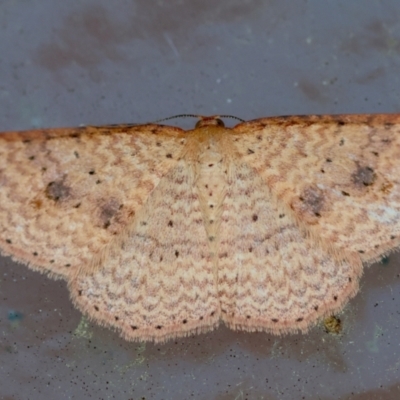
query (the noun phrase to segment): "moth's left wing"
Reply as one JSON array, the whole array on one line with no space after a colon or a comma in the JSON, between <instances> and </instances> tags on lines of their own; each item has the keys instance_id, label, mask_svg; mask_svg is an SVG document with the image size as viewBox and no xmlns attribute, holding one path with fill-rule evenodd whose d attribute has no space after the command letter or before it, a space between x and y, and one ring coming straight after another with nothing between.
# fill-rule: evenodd
<instances>
[{"instance_id":1,"label":"moth's left wing","mask_svg":"<svg viewBox=\"0 0 400 400\"><path fill-rule=\"evenodd\" d=\"M308 234L328 250L357 255L365 262L375 262L379 256L400 245L400 115L371 115L306 116L266 118L240 124L233 129L233 144L244 162L256 170L277 200Z\"/></svg>"}]
</instances>

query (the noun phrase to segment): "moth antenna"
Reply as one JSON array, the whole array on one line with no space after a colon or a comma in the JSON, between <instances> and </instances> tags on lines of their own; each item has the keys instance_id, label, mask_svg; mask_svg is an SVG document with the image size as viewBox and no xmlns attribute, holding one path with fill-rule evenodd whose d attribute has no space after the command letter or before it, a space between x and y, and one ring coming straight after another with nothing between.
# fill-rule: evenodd
<instances>
[{"instance_id":1,"label":"moth antenna","mask_svg":"<svg viewBox=\"0 0 400 400\"><path fill-rule=\"evenodd\" d=\"M155 121L155 123L158 123L174 119L179 118L188 118L186 117L196 118L200 119L211 118L211 117L201 116L203 115L189 114L178 114L180 115L176 115L168 117L158 120ZM237 120L241 122L245 122L246 121L238 117L230 115L216 115L212 117L218 118L228 118Z\"/></svg>"}]
</instances>

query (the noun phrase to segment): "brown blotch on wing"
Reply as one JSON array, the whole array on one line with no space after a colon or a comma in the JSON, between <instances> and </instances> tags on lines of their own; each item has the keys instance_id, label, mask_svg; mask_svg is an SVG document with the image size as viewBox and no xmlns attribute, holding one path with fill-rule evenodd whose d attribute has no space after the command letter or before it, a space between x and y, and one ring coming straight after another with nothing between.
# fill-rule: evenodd
<instances>
[{"instance_id":1,"label":"brown blotch on wing","mask_svg":"<svg viewBox=\"0 0 400 400\"><path fill-rule=\"evenodd\" d=\"M314 215L314 216L319 217L321 216L321 213L324 207L324 194L322 190L314 186L315 187L308 187L300 194L299 199L302 204L301 208L299 210L300 212L304 210L304 211Z\"/></svg>"},{"instance_id":2,"label":"brown blotch on wing","mask_svg":"<svg viewBox=\"0 0 400 400\"><path fill-rule=\"evenodd\" d=\"M374 171L371 167L365 166L361 166L357 165L357 169L352 175L352 179L353 183L357 186L368 186L372 185L375 181L376 179L376 175Z\"/></svg>"},{"instance_id":3,"label":"brown blotch on wing","mask_svg":"<svg viewBox=\"0 0 400 400\"><path fill-rule=\"evenodd\" d=\"M67 185L65 183L66 179L64 176L63 178L57 181L53 181L48 184L45 190L46 197L56 202L65 200L66 199L70 196L71 192L71 188Z\"/></svg>"},{"instance_id":4,"label":"brown blotch on wing","mask_svg":"<svg viewBox=\"0 0 400 400\"><path fill-rule=\"evenodd\" d=\"M100 220L102 221L102 225L104 229L107 229L111 225L113 220L121 209L123 208L123 204L119 204L121 203L116 199L112 199L112 198L106 201L102 202L101 201L100 210Z\"/></svg>"}]
</instances>

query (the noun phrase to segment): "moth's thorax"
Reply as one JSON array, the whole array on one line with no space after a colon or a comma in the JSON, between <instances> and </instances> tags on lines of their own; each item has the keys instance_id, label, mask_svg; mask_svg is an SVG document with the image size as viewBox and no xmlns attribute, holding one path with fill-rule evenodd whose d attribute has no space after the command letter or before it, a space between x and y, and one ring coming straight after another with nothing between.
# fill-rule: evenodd
<instances>
[{"instance_id":1,"label":"moth's thorax","mask_svg":"<svg viewBox=\"0 0 400 400\"><path fill-rule=\"evenodd\" d=\"M225 128L216 126L205 126L192 131L190 139L191 143L190 155L194 164L194 169L196 186L196 190L199 196L202 209L205 220L205 225L212 251L216 243L216 239L218 235L218 230L221 212L221 206L225 196L227 181L227 163L228 161L226 149L224 145L228 138L229 130Z\"/></svg>"},{"instance_id":2,"label":"moth's thorax","mask_svg":"<svg viewBox=\"0 0 400 400\"><path fill-rule=\"evenodd\" d=\"M187 159L196 165L196 174L197 178L209 180L216 179L220 179L224 176L223 171L226 166L227 160L229 158L229 129L217 126L205 126L189 132L187 151Z\"/></svg>"}]
</instances>

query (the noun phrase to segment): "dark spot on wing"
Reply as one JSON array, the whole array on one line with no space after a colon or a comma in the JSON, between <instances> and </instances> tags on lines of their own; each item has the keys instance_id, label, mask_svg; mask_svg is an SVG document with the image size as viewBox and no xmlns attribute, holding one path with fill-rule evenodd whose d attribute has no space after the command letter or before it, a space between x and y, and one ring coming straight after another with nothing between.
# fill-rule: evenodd
<instances>
[{"instance_id":1,"label":"dark spot on wing","mask_svg":"<svg viewBox=\"0 0 400 400\"><path fill-rule=\"evenodd\" d=\"M314 186L315 187L309 187L304 190L302 194L299 198L300 200L308 211L312 212L315 216L319 217L321 216L321 212L324 206L324 194L322 190Z\"/></svg>"},{"instance_id":2,"label":"dark spot on wing","mask_svg":"<svg viewBox=\"0 0 400 400\"><path fill-rule=\"evenodd\" d=\"M376 178L376 175L373 169L367 166L358 166L356 171L352 174L352 179L353 183L357 186L369 186L373 184Z\"/></svg>"},{"instance_id":3,"label":"dark spot on wing","mask_svg":"<svg viewBox=\"0 0 400 400\"><path fill-rule=\"evenodd\" d=\"M70 196L71 192L71 188L67 185L65 183L65 177L57 181L53 181L48 184L45 190L46 197L57 202L57 201L61 201L66 199Z\"/></svg>"},{"instance_id":4,"label":"dark spot on wing","mask_svg":"<svg viewBox=\"0 0 400 400\"><path fill-rule=\"evenodd\" d=\"M70 134L69 133L68 137L73 138L80 138L81 134L80 132L75 132ZM83 126L82 128L84 128Z\"/></svg>"},{"instance_id":5,"label":"dark spot on wing","mask_svg":"<svg viewBox=\"0 0 400 400\"><path fill-rule=\"evenodd\" d=\"M112 221L112 220L121 208L119 202L115 199L110 199L107 203L103 204L100 209L100 218L103 224L103 228L106 229L111 225Z\"/></svg>"}]
</instances>

